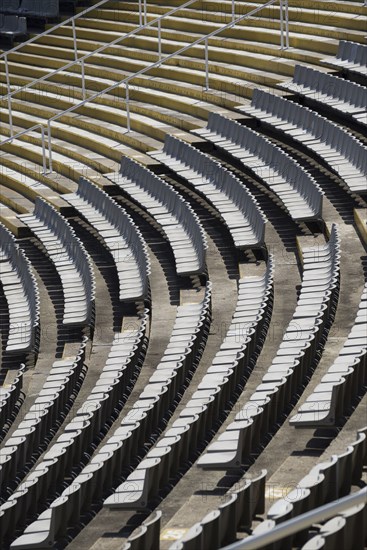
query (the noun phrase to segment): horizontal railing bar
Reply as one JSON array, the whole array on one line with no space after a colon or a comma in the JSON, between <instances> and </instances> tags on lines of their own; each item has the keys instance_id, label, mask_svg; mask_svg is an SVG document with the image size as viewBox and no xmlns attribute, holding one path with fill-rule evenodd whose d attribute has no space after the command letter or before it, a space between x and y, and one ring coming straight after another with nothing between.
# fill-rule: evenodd
<instances>
[{"instance_id":1,"label":"horizontal railing bar","mask_svg":"<svg viewBox=\"0 0 367 550\"><path fill-rule=\"evenodd\" d=\"M167 17L168 17L180 10L185 8L197 1L198 0L190 0L185 3L173 9L145 24L134 29L123 36L118 38L113 41L108 43L85 55L80 57L76 60L74 60L50 73L25 85L20 88L18 88L12 92L0 97L0 101L5 100L8 96L11 97L52 77L61 72L66 70L95 55L102 52L108 48L118 44L124 40L151 26ZM13 49L5 54L6 55L11 54Z\"/></svg>"},{"instance_id":2,"label":"horizontal railing bar","mask_svg":"<svg viewBox=\"0 0 367 550\"><path fill-rule=\"evenodd\" d=\"M342 498L283 522L273 528L268 532L244 539L223 547L221 550L258 550L264 548L269 544L274 543L307 528L316 523L319 523L335 516L342 512L367 501L367 486L361 490L353 494Z\"/></svg>"},{"instance_id":3,"label":"horizontal railing bar","mask_svg":"<svg viewBox=\"0 0 367 550\"><path fill-rule=\"evenodd\" d=\"M258 6L249 12L237 18L237 19L210 33L201 37L193 42L170 54L158 61L144 68L120 81L89 97L77 104L53 116L45 121L50 129L51 123L52 122L69 113L73 112L88 103L107 93L123 84L128 85L131 80L166 62L168 60L178 55L220 33L234 26L239 22L253 15L262 9L274 4L279 0L269 0L265 4ZM37 124L14 135L1 142L0 143L0 147L5 144L10 142L34 130L43 126L42 122Z\"/></svg>"}]
</instances>

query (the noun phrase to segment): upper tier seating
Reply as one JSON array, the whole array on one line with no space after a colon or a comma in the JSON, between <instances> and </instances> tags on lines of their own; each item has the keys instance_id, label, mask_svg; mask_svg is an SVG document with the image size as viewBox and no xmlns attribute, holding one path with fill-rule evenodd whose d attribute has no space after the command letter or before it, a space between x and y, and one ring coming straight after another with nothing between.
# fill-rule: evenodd
<instances>
[{"instance_id":1,"label":"upper tier seating","mask_svg":"<svg viewBox=\"0 0 367 550\"><path fill-rule=\"evenodd\" d=\"M121 301L133 301L146 297L149 287L149 280L150 266L147 248L139 230L127 212L104 192L85 178L80 178L78 190L76 193L64 195L64 199L74 206L98 232L114 260L119 278L119 295Z\"/></svg>"},{"instance_id":2,"label":"upper tier seating","mask_svg":"<svg viewBox=\"0 0 367 550\"><path fill-rule=\"evenodd\" d=\"M63 325L91 324L95 295L95 287L93 271L90 259L82 243L76 236L68 222L50 205L44 199L36 198L34 213L30 215L20 215L19 219L30 228L43 245L49 258L54 264L60 278L64 295L64 304Z\"/></svg>"},{"instance_id":3,"label":"upper tier seating","mask_svg":"<svg viewBox=\"0 0 367 550\"><path fill-rule=\"evenodd\" d=\"M172 186L168 184L152 172L148 170L138 163L126 157L122 157L120 172L106 176L127 193L145 209L162 227L172 248L176 263L176 270L178 275L186 275L204 272L206 267L205 260L205 255L207 247L204 231L198 218L190 206Z\"/></svg>"},{"instance_id":4,"label":"upper tier seating","mask_svg":"<svg viewBox=\"0 0 367 550\"><path fill-rule=\"evenodd\" d=\"M253 447L257 445L282 415L302 383L316 356L325 326L328 322L330 313L336 302L339 274L340 255L339 250L339 239L337 229L334 224L328 244L325 248L325 255L318 255L318 249L310 249L313 261L305 262L300 295L291 321L286 329L279 349L261 383L224 433L220 435L214 443L210 444L206 452L198 461L198 466L207 469L226 469L240 466L249 455Z\"/></svg>"},{"instance_id":5,"label":"upper tier seating","mask_svg":"<svg viewBox=\"0 0 367 550\"><path fill-rule=\"evenodd\" d=\"M336 173L340 176L352 192L359 194L367 193L367 148L352 135L337 125L307 108L275 95L255 88L250 108L246 106L239 106L238 110L252 116L301 143L319 155L330 167Z\"/></svg>"},{"instance_id":6,"label":"upper tier seating","mask_svg":"<svg viewBox=\"0 0 367 550\"><path fill-rule=\"evenodd\" d=\"M304 65L296 65L293 80L289 82L279 84L278 87L300 95L336 110L339 114L341 113L350 115L354 120L367 125L367 88L358 84L349 81L320 71Z\"/></svg>"},{"instance_id":7,"label":"upper tier seating","mask_svg":"<svg viewBox=\"0 0 367 550\"><path fill-rule=\"evenodd\" d=\"M59 17L59 0L0 0L0 12L21 15L25 17L47 19L45 20Z\"/></svg>"},{"instance_id":8,"label":"upper tier seating","mask_svg":"<svg viewBox=\"0 0 367 550\"><path fill-rule=\"evenodd\" d=\"M357 73L364 76L367 75L367 45L357 43L350 41L340 40L337 54L335 58L329 58L322 60L325 64L340 70L345 70Z\"/></svg>"},{"instance_id":9,"label":"upper tier seating","mask_svg":"<svg viewBox=\"0 0 367 550\"><path fill-rule=\"evenodd\" d=\"M223 149L242 163L244 167L259 176L282 201L293 219L300 220L320 219L322 215L322 198L323 194L318 184L301 166L288 155L260 134L246 127L219 114L211 113L208 120L207 128L192 131L215 144L219 149Z\"/></svg>"},{"instance_id":10,"label":"upper tier seating","mask_svg":"<svg viewBox=\"0 0 367 550\"><path fill-rule=\"evenodd\" d=\"M215 207L221 215L230 232L236 247L241 248L255 248L264 246L265 217L255 199L242 183L219 163L190 145L173 136L166 135L163 151L149 153L152 157L166 165L181 177L185 179Z\"/></svg>"},{"instance_id":11,"label":"upper tier seating","mask_svg":"<svg viewBox=\"0 0 367 550\"><path fill-rule=\"evenodd\" d=\"M351 406L352 401L365 385L367 381L367 363L366 359L367 345L367 284L366 282L361 298L357 315L353 326L337 358L303 405L298 410L297 414L291 418L290 423L296 427L313 427L334 425Z\"/></svg>"},{"instance_id":12,"label":"upper tier seating","mask_svg":"<svg viewBox=\"0 0 367 550\"><path fill-rule=\"evenodd\" d=\"M31 270L30 263L10 232L0 223L0 280L7 303L9 315L9 328L6 347L6 353L21 353L34 350L38 338L37 331L39 326L40 316L39 294L36 280Z\"/></svg>"},{"instance_id":13,"label":"upper tier seating","mask_svg":"<svg viewBox=\"0 0 367 550\"><path fill-rule=\"evenodd\" d=\"M12 45L17 38L23 37L22 38L26 37L28 33L27 26L27 21L25 17L20 17L16 15L0 15L0 38L6 38L10 40Z\"/></svg>"}]
</instances>

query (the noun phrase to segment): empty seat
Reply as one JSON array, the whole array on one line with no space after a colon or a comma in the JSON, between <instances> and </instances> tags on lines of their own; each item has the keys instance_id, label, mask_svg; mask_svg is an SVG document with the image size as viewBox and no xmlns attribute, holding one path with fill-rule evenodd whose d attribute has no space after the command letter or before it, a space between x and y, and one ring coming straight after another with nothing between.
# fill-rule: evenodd
<instances>
[{"instance_id":1,"label":"empty seat","mask_svg":"<svg viewBox=\"0 0 367 550\"><path fill-rule=\"evenodd\" d=\"M279 349L261 383L224 433L208 446L207 452L199 458L198 466L207 469L226 469L240 466L271 428L284 413L312 364L323 332L323 328L336 302L339 280L340 246L337 228L333 225L328 243L329 256L319 256L314 261L305 263L300 294L293 318L286 329ZM305 296L314 296L315 301L312 307L305 310L302 304ZM319 286L322 290L318 291Z\"/></svg>"},{"instance_id":2,"label":"empty seat","mask_svg":"<svg viewBox=\"0 0 367 550\"><path fill-rule=\"evenodd\" d=\"M218 162L188 144L173 136L166 135L164 147L162 151L150 153L152 157L166 165L181 177L185 179L217 209L228 228L236 247L241 248L256 248L264 246L265 218L256 200L241 182Z\"/></svg>"},{"instance_id":3,"label":"empty seat","mask_svg":"<svg viewBox=\"0 0 367 550\"><path fill-rule=\"evenodd\" d=\"M35 277L32 272L30 263L10 232L0 223L0 279L8 307L9 319L9 327L6 348L6 353L22 353L34 350L38 343L38 333L40 318L39 292Z\"/></svg>"},{"instance_id":4,"label":"empty seat","mask_svg":"<svg viewBox=\"0 0 367 550\"><path fill-rule=\"evenodd\" d=\"M28 33L27 28L27 21L25 17L20 17L16 15L5 15L2 21L2 24L0 28L0 37L7 38L13 43L13 41L21 37L26 37Z\"/></svg>"},{"instance_id":5,"label":"empty seat","mask_svg":"<svg viewBox=\"0 0 367 550\"><path fill-rule=\"evenodd\" d=\"M59 0L21 0L21 4L18 10L18 13L27 17L46 19L59 17Z\"/></svg>"},{"instance_id":6,"label":"empty seat","mask_svg":"<svg viewBox=\"0 0 367 550\"><path fill-rule=\"evenodd\" d=\"M130 216L112 199L106 193L84 178L80 178L79 186L77 193L64 195L65 199L77 209L98 232L114 260L120 283L119 295L121 301L133 301L146 297L149 287L149 280L150 266L147 248L140 232Z\"/></svg>"},{"instance_id":7,"label":"empty seat","mask_svg":"<svg viewBox=\"0 0 367 550\"><path fill-rule=\"evenodd\" d=\"M171 246L175 258L177 275L187 275L204 272L205 268L205 256L207 247L205 235L199 219L190 206L173 187L151 172L136 162L126 157L122 157L120 172L108 175L109 179L120 187L144 208L157 222L163 229Z\"/></svg>"},{"instance_id":8,"label":"empty seat","mask_svg":"<svg viewBox=\"0 0 367 550\"><path fill-rule=\"evenodd\" d=\"M252 519L255 515L264 513L266 470L263 470L260 475L254 478L242 480L240 483L241 487L233 491L229 490L225 496L225 502L216 509L208 513L200 522L196 524L186 533L182 539L174 543L170 546L170 550L180 550L194 548L198 548L216 550L224 546L235 542L237 531L251 528Z\"/></svg>"},{"instance_id":9,"label":"empty seat","mask_svg":"<svg viewBox=\"0 0 367 550\"><path fill-rule=\"evenodd\" d=\"M64 297L63 325L72 325L89 324L93 322L93 313L95 294L95 285L93 271L90 258L80 240L76 237L75 233L67 221L50 205L42 199L37 198L33 215L19 215L20 220L30 228L44 246L47 254L54 265L60 278Z\"/></svg>"},{"instance_id":10,"label":"empty seat","mask_svg":"<svg viewBox=\"0 0 367 550\"><path fill-rule=\"evenodd\" d=\"M344 70L354 72L364 76L367 75L367 46L363 44L359 44L354 42L342 40L339 43L338 51L335 58L328 58L323 60L324 64L331 66L340 70Z\"/></svg>"},{"instance_id":11,"label":"empty seat","mask_svg":"<svg viewBox=\"0 0 367 550\"><path fill-rule=\"evenodd\" d=\"M362 294L356 319L345 343L338 356L304 404L299 407L297 414L290 419L290 424L298 428L307 427L328 426L336 424L351 406L352 401L365 385L367 380L366 371L367 331L367 299L366 295L367 287L366 283Z\"/></svg>"},{"instance_id":12,"label":"empty seat","mask_svg":"<svg viewBox=\"0 0 367 550\"><path fill-rule=\"evenodd\" d=\"M339 113L347 114L360 123L367 124L367 89L360 85L338 77L317 70L303 65L296 65L293 80L289 82L279 84L278 87L288 90L316 102L321 105L325 105Z\"/></svg>"},{"instance_id":13,"label":"empty seat","mask_svg":"<svg viewBox=\"0 0 367 550\"><path fill-rule=\"evenodd\" d=\"M211 365L200 381L197 388L169 430L154 448L148 452L146 459L104 502L104 507L138 510L146 507L149 500L157 495L160 489L166 485L182 463L187 462L193 450L204 441L209 431L214 425L222 410L233 404L233 397L244 377L244 373L249 367L257 340L262 338L269 321L269 311L272 300L273 278L273 259L270 255L265 272L261 277L250 277L239 280L238 300L236 310L226 336ZM254 297L258 302L254 304Z\"/></svg>"},{"instance_id":14,"label":"empty seat","mask_svg":"<svg viewBox=\"0 0 367 550\"><path fill-rule=\"evenodd\" d=\"M333 172L340 176L350 191L364 195L367 191L367 160L366 147L348 131L311 110L281 97L271 94L259 89L255 89L250 107L240 106L238 110L255 117L263 124L269 125L300 143L314 152L328 165Z\"/></svg>"},{"instance_id":15,"label":"empty seat","mask_svg":"<svg viewBox=\"0 0 367 550\"><path fill-rule=\"evenodd\" d=\"M248 170L260 178L282 201L292 218L296 220L305 220L320 219L322 215L322 200L323 192L314 179L293 159L283 151L257 132L244 126L217 113L210 113L207 128L192 131L210 141L216 146L235 158Z\"/></svg>"}]
</instances>

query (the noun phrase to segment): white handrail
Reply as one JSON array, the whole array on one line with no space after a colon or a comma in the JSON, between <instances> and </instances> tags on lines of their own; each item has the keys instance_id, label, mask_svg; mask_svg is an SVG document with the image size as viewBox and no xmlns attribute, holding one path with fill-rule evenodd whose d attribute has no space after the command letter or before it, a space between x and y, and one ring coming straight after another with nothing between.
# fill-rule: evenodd
<instances>
[{"instance_id":1,"label":"white handrail","mask_svg":"<svg viewBox=\"0 0 367 550\"><path fill-rule=\"evenodd\" d=\"M239 22L250 17L266 7L268 7L278 2L278 0L269 0L264 4L257 7L218 29L208 34L201 37L187 45L149 65L122 80L87 98L75 105L51 117L47 121L48 157L49 173L52 173L52 155L51 132L51 123L59 118L84 106L85 104L93 101L99 97L124 84L125 84L126 94L125 100L127 120L127 130L130 131L129 81L145 73L154 68L158 67L167 61L183 53L198 44L205 42L205 58L206 84L209 88L209 73L208 58L209 54L207 45L209 39L234 26ZM10 142L41 127L42 135L42 143L43 155L45 155L44 132L44 123L39 123L14 135L10 128L11 136L0 142L0 147L5 144ZM281 14L281 23L280 27L281 37L281 46L283 49L284 39L284 27ZM289 0L279 0L282 14L284 5L288 14L287 5ZM286 44L288 44L288 25L286 20L285 30L286 34ZM45 166L46 162L44 157L43 164ZM197 0L190 0L190 3Z\"/></svg>"},{"instance_id":2,"label":"white handrail","mask_svg":"<svg viewBox=\"0 0 367 550\"><path fill-rule=\"evenodd\" d=\"M136 28L128 33L96 49L81 57L77 57L76 42L76 36L74 31L75 27L73 29L75 59L59 68L17 89L10 93L10 83L8 87L8 93L0 97L0 101L13 96L31 87L56 75L57 74L70 68L77 64L82 64L86 59L104 51L106 49L117 44L141 31L170 16L178 11L187 7L198 0L188 0L188 1L145 24ZM12 53L15 50L10 50L4 54L5 60L6 67L8 63L8 55Z\"/></svg>"},{"instance_id":3,"label":"white handrail","mask_svg":"<svg viewBox=\"0 0 367 550\"><path fill-rule=\"evenodd\" d=\"M268 545L292 535L307 528L316 523L319 523L335 516L353 507L366 502L367 498L367 488L365 487L357 492L322 506L283 522L273 528L268 532L252 536L221 548L221 550L259 550L264 548Z\"/></svg>"}]
</instances>

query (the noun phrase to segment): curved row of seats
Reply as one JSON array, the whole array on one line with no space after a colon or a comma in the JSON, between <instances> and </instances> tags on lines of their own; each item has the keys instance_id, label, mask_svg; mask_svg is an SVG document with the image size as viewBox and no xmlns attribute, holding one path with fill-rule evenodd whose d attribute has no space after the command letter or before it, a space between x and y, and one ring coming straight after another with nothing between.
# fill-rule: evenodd
<instances>
[{"instance_id":1,"label":"curved row of seats","mask_svg":"<svg viewBox=\"0 0 367 550\"><path fill-rule=\"evenodd\" d=\"M0 434L2 434L5 428L9 426L21 394L23 382L23 374L26 365L22 364L18 371L17 375L12 382L12 384L8 387L0 386Z\"/></svg>"},{"instance_id":2,"label":"curved row of seats","mask_svg":"<svg viewBox=\"0 0 367 550\"><path fill-rule=\"evenodd\" d=\"M359 74L364 76L367 75L367 46L363 44L359 44L355 42L351 41L340 40L337 54L336 54L335 58L327 58L322 61L327 65L337 69Z\"/></svg>"},{"instance_id":3,"label":"curved row of seats","mask_svg":"<svg viewBox=\"0 0 367 550\"><path fill-rule=\"evenodd\" d=\"M251 528L253 516L264 513L265 503L265 492L266 470L263 470L259 475L253 478L241 480L240 487L234 490L230 489L224 496L225 502L216 509L210 512L199 522L189 529L182 539L174 543L170 546L170 550L188 550L191 548L197 550L217 550L236 541L236 537L237 531L247 530Z\"/></svg>"},{"instance_id":4,"label":"curved row of seats","mask_svg":"<svg viewBox=\"0 0 367 550\"><path fill-rule=\"evenodd\" d=\"M299 105L281 97L256 89L252 98L251 106L241 106L236 108L241 112L251 115L264 124L295 140L318 155L329 166L332 171L341 177L352 193L367 194L367 148L349 132L306 107Z\"/></svg>"},{"instance_id":5,"label":"curved row of seats","mask_svg":"<svg viewBox=\"0 0 367 550\"><path fill-rule=\"evenodd\" d=\"M98 231L98 235L103 239L106 247L112 256L115 264L119 280L119 296L121 301L133 301L146 298L149 288L149 282L150 264L146 245L139 230L128 213L103 191L86 179L80 178L77 193L63 195L63 198L76 208L79 213Z\"/></svg>"},{"instance_id":6,"label":"curved row of seats","mask_svg":"<svg viewBox=\"0 0 367 550\"><path fill-rule=\"evenodd\" d=\"M347 115L351 116L353 120L362 124L367 125L367 88L361 85L303 65L296 65L292 81L279 84L278 87L299 95L309 100L315 101L318 106L326 106L334 110L339 114Z\"/></svg>"},{"instance_id":7,"label":"curved row of seats","mask_svg":"<svg viewBox=\"0 0 367 550\"><path fill-rule=\"evenodd\" d=\"M63 325L82 325L93 324L93 315L95 295L95 284L93 270L90 258L80 240L64 217L53 207L43 199L37 198L33 214L20 215L19 219L28 226L41 243L51 261L54 265L60 278L64 297Z\"/></svg>"},{"instance_id":8,"label":"curved row of seats","mask_svg":"<svg viewBox=\"0 0 367 550\"><path fill-rule=\"evenodd\" d=\"M254 173L280 198L292 218L297 221L318 219L322 219L322 201L323 193L320 187L312 177L295 161L281 149L273 144L267 139L258 133L236 122L216 113L211 113L206 128L192 131L196 134L208 140L221 150L223 150L231 156L240 161L241 167Z\"/></svg>"},{"instance_id":9,"label":"curved row of seats","mask_svg":"<svg viewBox=\"0 0 367 550\"><path fill-rule=\"evenodd\" d=\"M350 407L353 400L361 391L367 381L367 364L366 360L367 346L367 284L366 282L361 298L354 324L338 356L304 404L299 407L297 414L291 418L290 423L296 427L305 427L310 426L314 427L335 425L347 411Z\"/></svg>"},{"instance_id":10,"label":"curved row of seats","mask_svg":"<svg viewBox=\"0 0 367 550\"><path fill-rule=\"evenodd\" d=\"M173 187L149 170L127 157L122 157L120 172L107 175L108 179L118 186L149 213L162 228L171 246L176 261L176 271L178 275L187 275L204 272L206 268L206 263L205 259L207 246L205 234L199 219L191 207Z\"/></svg>"},{"instance_id":11,"label":"curved row of seats","mask_svg":"<svg viewBox=\"0 0 367 550\"><path fill-rule=\"evenodd\" d=\"M241 182L218 162L176 137L167 135L165 141L163 150L150 153L153 158L163 163L188 183L217 209L225 223L237 248L255 248L264 246L264 239L266 219L254 197Z\"/></svg>"},{"instance_id":12,"label":"curved row of seats","mask_svg":"<svg viewBox=\"0 0 367 550\"><path fill-rule=\"evenodd\" d=\"M29 408L15 430L7 440L1 450L0 475L1 488L0 497L3 499L10 495L15 478L19 482L27 471L26 465L33 463L45 448L45 444L56 432L62 423L70 407L72 396L76 394L80 386L80 377L84 364L86 346L89 338L84 337L76 357L72 359L58 360L53 363L45 382L41 388L34 402Z\"/></svg>"},{"instance_id":13,"label":"curved row of seats","mask_svg":"<svg viewBox=\"0 0 367 550\"><path fill-rule=\"evenodd\" d=\"M248 375L253 363L255 350L266 334L271 309L273 286L273 260L271 255L263 277L252 277L240 279L236 309L226 335L212 363L200 381L196 390L171 427L148 453L146 457L128 477L104 503L104 507L137 510L146 508L148 503L176 474L181 465L191 461L196 448L210 437L210 432L215 426L224 411L233 405L244 380Z\"/></svg>"},{"instance_id":14,"label":"curved row of seats","mask_svg":"<svg viewBox=\"0 0 367 550\"><path fill-rule=\"evenodd\" d=\"M317 256L312 262L304 264L301 289L294 314L284 333L283 340L271 365L250 399L236 415L235 419L199 459L197 466L208 469L226 469L241 466L254 448L259 445L263 437L280 419L303 383L319 352L326 326L328 325L337 301L339 281L340 257L338 229L333 225L324 256ZM315 253L315 248L309 251Z\"/></svg>"},{"instance_id":15,"label":"curved row of seats","mask_svg":"<svg viewBox=\"0 0 367 550\"><path fill-rule=\"evenodd\" d=\"M105 366L88 396L54 443L43 456L41 461L26 479L0 508L0 534L3 542L7 543L15 536L15 528L23 528L34 515L43 508L46 500L64 483L66 476L73 476L73 469L81 469L83 462L88 460L94 448L94 444L99 441L122 406L132 380L143 359L147 345L147 326L149 318L149 311L145 309L136 320L136 328L129 324L129 329L116 334ZM10 480L14 478L9 471L6 478ZM67 513L63 518L67 522Z\"/></svg>"},{"instance_id":16,"label":"curved row of seats","mask_svg":"<svg viewBox=\"0 0 367 550\"><path fill-rule=\"evenodd\" d=\"M328 461L317 464L308 473L287 496L275 502L268 511L266 519L253 530L253 536L272 530L278 524L299 515L349 494L353 485L359 485L361 481L363 468L367 463L367 449L366 428L357 431L357 440L347 447L346 451L340 454L332 456ZM344 515L346 522L343 526L347 529L348 537L339 540L339 545L343 539L345 543L342 548L347 550L357 548L363 549L366 541L367 530L364 526L366 521L358 522L361 518L366 519L367 505L363 504L346 511ZM308 537L308 530L306 529L277 543L267 545L265 550L275 550L281 544L282 550L291 550L294 545L298 546L306 544L303 548L309 548L306 542ZM351 529L349 522L359 527Z\"/></svg>"},{"instance_id":17,"label":"curved row of seats","mask_svg":"<svg viewBox=\"0 0 367 550\"><path fill-rule=\"evenodd\" d=\"M0 280L8 307L9 321L9 327L4 327L5 332L8 328L7 342L5 352L13 354L35 351L38 346L38 332L40 321L40 314L39 293L36 279L32 272L30 263L10 232L0 222Z\"/></svg>"},{"instance_id":18,"label":"curved row of seats","mask_svg":"<svg viewBox=\"0 0 367 550\"><path fill-rule=\"evenodd\" d=\"M11 544L11 548L21 548L30 544L49 545L59 538L64 536L68 527L79 523L79 519L83 512L87 511L93 502L100 499L129 469L130 464L142 453L147 443L162 426L162 422L176 406L181 397L181 393L187 384L190 371L195 370L201 356L209 330L211 318L211 283L208 281L202 302L182 305L177 308L177 315L169 343L159 364L142 392L119 426L73 481L72 485L64 490L61 496L52 503L51 507L40 515L37 521L26 529L24 535ZM116 367L121 361L120 355L115 353L108 360L101 376L105 380L112 376L111 369Z\"/></svg>"}]
</instances>

